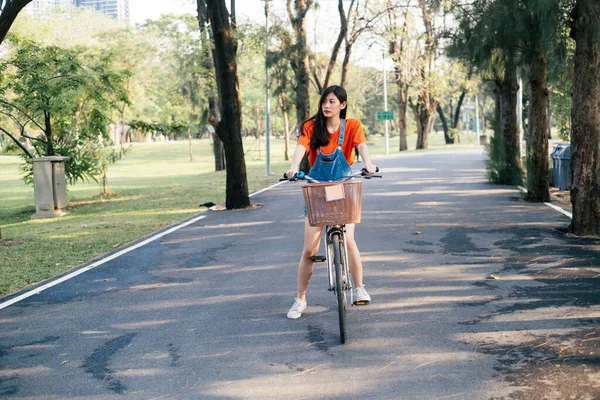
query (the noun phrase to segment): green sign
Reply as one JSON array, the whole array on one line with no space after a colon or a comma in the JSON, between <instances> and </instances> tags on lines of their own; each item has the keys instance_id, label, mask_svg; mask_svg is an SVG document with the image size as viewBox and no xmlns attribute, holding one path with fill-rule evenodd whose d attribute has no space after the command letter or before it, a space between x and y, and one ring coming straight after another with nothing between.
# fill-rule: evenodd
<instances>
[{"instance_id":1,"label":"green sign","mask_svg":"<svg viewBox=\"0 0 600 400\"><path fill-rule=\"evenodd\" d=\"M376 116L377 116L377 120L393 120L394 118L394 111L377 111Z\"/></svg>"}]
</instances>

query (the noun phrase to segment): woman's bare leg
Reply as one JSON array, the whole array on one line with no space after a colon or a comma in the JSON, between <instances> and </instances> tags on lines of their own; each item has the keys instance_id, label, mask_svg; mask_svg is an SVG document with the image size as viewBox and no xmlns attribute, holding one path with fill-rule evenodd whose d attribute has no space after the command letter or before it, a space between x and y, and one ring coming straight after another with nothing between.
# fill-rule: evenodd
<instances>
[{"instance_id":1,"label":"woman's bare leg","mask_svg":"<svg viewBox=\"0 0 600 400\"><path fill-rule=\"evenodd\" d=\"M359 250L356 243L354 236L355 228L355 224L346 224L346 242L348 254L349 268L356 287L359 287L363 285L363 267L361 259Z\"/></svg>"},{"instance_id":2,"label":"woman's bare leg","mask_svg":"<svg viewBox=\"0 0 600 400\"><path fill-rule=\"evenodd\" d=\"M305 217L304 246L298 269L298 290L297 297L306 302L306 293L309 282L314 269L314 264L310 257L314 256L318 252L322 231L322 227L313 227L309 225L308 217Z\"/></svg>"}]
</instances>

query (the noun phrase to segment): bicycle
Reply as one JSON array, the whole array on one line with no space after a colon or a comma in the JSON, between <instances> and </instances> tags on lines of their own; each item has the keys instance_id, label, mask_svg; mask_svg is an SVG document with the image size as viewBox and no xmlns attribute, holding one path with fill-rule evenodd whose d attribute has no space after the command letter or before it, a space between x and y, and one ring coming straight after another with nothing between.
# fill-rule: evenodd
<instances>
[{"instance_id":1,"label":"bicycle","mask_svg":"<svg viewBox=\"0 0 600 400\"><path fill-rule=\"evenodd\" d=\"M362 201L362 181L350 179L360 176L364 179L370 179L381 175L371 175L364 169L340 181L328 182L320 182L301 172L297 173L294 177L281 179L290 181L303 180L312 182L302 187L307 210L307 214L310 226L323 226L326 234L322 235L326 252L326 256L312 256L311 261L316 262L327 262L329 290L335 292L338 311L340 338L342 345L346 342L347 336L346 327L347 291L350 291L350 303L353 304L353 284L349 269L347 253L345 224L360 222Z\"/></svg>"}]
</instances>

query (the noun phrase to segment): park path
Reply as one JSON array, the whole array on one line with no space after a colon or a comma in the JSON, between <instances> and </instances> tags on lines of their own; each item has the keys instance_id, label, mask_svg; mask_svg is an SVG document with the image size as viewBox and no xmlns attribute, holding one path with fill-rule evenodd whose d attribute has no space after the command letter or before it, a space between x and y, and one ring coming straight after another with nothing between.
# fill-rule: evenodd
<instances>
[{"instance_id":1,"label":"park path","mask_svg":"<svg viewBox=\"0 0 600 400\"><path fill-rule=\"evenodd\" d=\"M522 202L518 188L487 185L483 149L465 150L416 153L377 159L385 179L364 181L363 222L356 230L365 265L365 281L374 301L369 306L351 308L348 319L348 344L339 345L334 295L325 290L325 271L318 265L308 292L309 307L301 319L292 322L284 317L294 297L297 261L302 244L303 208L300 185L284 183L251 198L262 207L244 211L209 211L203 219L0 311L0 399L350 399L517 399L564 398L591 399L600 397L598 345L600 253L598 240L575 238L563 233L570 219L545 205Z\"/></svg>"}]
</instances>

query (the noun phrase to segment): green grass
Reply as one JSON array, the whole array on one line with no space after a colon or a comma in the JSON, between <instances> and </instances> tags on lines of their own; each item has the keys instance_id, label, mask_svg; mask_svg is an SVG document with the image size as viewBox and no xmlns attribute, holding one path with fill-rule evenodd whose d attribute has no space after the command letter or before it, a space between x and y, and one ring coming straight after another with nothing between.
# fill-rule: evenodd
<instances>
[{"instance_id":1,"label":"green grass","mask_svg":"<svg viewBox=\"0 0 600 400\"><path fill-rule=\"evenodd\" d=\"M68 188L68 214L60 218L31 220L31 215L35 212L32 187L24 185L18 175L19 157L4 155L0 156L0 227L3 240L0 244L0 296L54 276L159 229L202 211L199 204L209 201L219 204L225 201L225 172L215 172L211 140L193 140L194 161L189 161L188 141L149 144L135 143L125 159L108 168L109 188L115 195L101 197L102 186L94 182L73 185ZM251 192L275 182L290 165L283 158L283 140L272 139L271 144L271 176L265 176L265 142L246 138L244 145L246 150L248 183ZM375 156L386 153L382 138L370 140L370 151ZM430 137L430 149L443 147L443 135L435 134ZM390 154L397 153L398 139L393 137L390 141ZM415 140L409 137L409 145L413 149Z\"/></svg>"}]
</instances>

